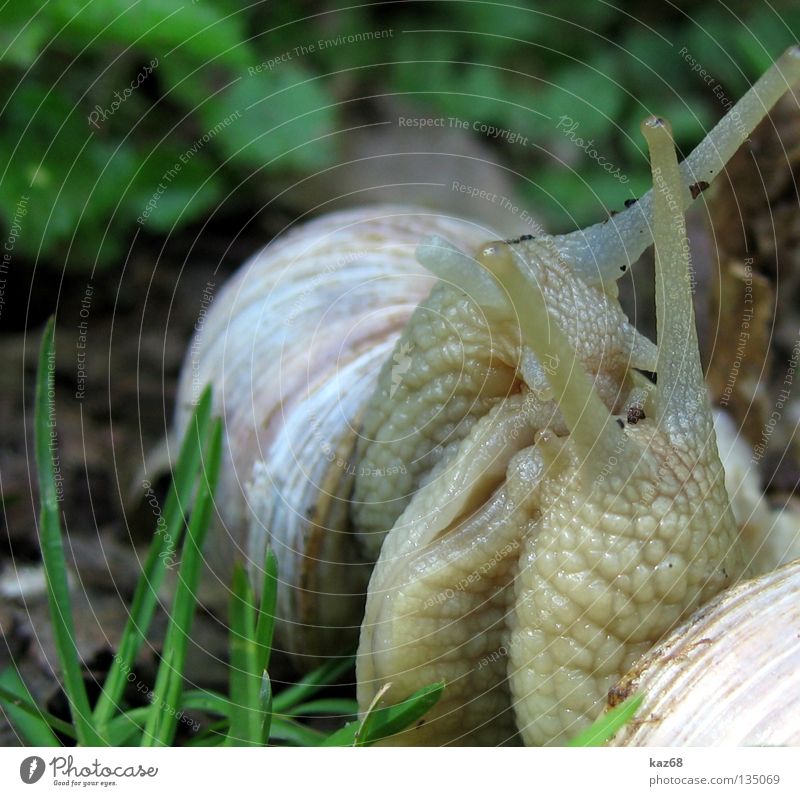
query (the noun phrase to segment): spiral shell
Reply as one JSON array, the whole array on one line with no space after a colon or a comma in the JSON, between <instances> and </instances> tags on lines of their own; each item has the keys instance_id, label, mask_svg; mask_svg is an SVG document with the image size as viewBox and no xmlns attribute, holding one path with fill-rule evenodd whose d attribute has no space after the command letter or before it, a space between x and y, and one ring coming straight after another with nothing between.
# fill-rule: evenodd
<instances>
[{"instance_id":1,"label":"spiral shell","mask_svg":"<svg viewBox=\"0 0 800 796\"><path fill-rule=\"evenodd\" d=\"M638 661L608 697L612 705L636 691L645 697L635 719L618 733L612 745L623 746L800 745L800 576L800 559L783 567L730 589L705 606Z\"/></svg>"},{"instance_id":2,"label":"spiral shell","mask_svg":"<svg viewBox=\"0 0 800 796\"><path fill-rule=\"evenodd\" d=\"M317 656L347 648L341 627L355 646L371 562L363 556L352 535L347 503L359 465L353 456L361 411L375 388L375 380L414 308L427 296L436 280L416 262L414 251L421 239L434 233L457 240L465 247L476 246L492 234L475 224L440 216L421 208L381 205L328 214L294 229L251 258L228 283L211 306L188 351L178 391L176 429L180 436L204 384L213 385L215 409L224 419L226 437L223 470L217 493L218 526L210 537L206 556L220 591L227 587L234 559L246 559L252 571L259 569L268 542L277 554L280 578L278 643L293 653L302 669L314 664Z\"/></svg>"}]
</instances>

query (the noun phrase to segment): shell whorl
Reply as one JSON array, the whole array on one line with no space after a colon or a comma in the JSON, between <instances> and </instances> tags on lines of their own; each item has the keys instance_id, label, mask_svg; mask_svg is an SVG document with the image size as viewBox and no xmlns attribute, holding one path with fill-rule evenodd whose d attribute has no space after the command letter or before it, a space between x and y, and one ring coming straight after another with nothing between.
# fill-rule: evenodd
<instances>
[{"instance_id":1,"label":"shell whorl","mask_svg":"<svg viewBox=\"0 0 800 796\"><path fill-rule=\"evenodd\" d=\"M415 259L415 248L426 236L439 235L475 245L490 235L483 227L414 207L381 205L328 214L301 225L274 241L244 264L214 300L188 351L179 385L175 427L182 435L192 407L206 383L213 385L215 410L223 416L226 436L223 467L216 500L218 525L208 542L207 559L216 581L208 591L219 593L227 587L234 559L247 560L250 570L259 570L268 542L279 558L279 644L293 653L302 669L314 665L316 657L345 648L339 628L346 627L355 645L369 570L352 539L346 502L358 467L354 452L362 410L374 390L377 375L413 311L437 281Z\"/></svg>"}]
</instances>

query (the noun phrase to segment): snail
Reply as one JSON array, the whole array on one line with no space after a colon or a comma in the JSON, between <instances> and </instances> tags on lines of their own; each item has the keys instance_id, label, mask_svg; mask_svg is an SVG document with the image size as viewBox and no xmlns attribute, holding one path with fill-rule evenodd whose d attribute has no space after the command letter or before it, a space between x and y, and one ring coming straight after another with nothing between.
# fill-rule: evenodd
<instances>
[{"instance_id":1,"label":"snail","mask_svg":"<svg viewBox=\"0 0 800 796\"><path fill-rule=\"evenodd\" d=\"M800 561L796 560L773 571L726 590L644 655L609 694L609 705L617 704L625 695L636 691L645 697L637 716L614 737L612 745L662 746L761 745L800 745L800 727L797 716L800 671L797 662L800 651L800 603L798 596Z\"/></svg>"},{"instance_id":2,"label":"snail","mask_svg":"<svg viewBox=\"0 0 800 796\"><path fill-rule=\"evenodd\" d=\"M358 640L358 702L364 711L379 697L399 702L422 685L444 678L445 695L421 724L391 740L398 743L560 743L599 715L609 690L643 654L700 606L747 575L750 558L728 497L699 359L689 281L691 268L683 216L701 184L710 183L775 101L800 77L800 50L792 48L765 74L679 166L667 122L652 117L643 126L653 169L654 189L608 221L567 235L538 234L491 243L491 229L417 208L383 205L330 214L297 227L250 260L215 301L190 347L179 388L175 429L180 433L202 385L211 383L226 426L226 466L217 496L220 520L209 559L218 574L238 555L257 568L269 543L280 563L277 639L302 669ZM636 331L618 304L616 281L656 239L658 346ZM658 374L654 387L642 370Z\"/></svg>"}]
</instances>

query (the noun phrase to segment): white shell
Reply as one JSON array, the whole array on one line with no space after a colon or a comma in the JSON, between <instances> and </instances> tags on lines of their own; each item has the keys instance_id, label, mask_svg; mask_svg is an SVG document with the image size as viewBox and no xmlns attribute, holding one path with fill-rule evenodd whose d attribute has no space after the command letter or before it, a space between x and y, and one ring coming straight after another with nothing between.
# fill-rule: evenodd
<instances>
[{"instance_id":1,"label":"white shell","mask_svg":"<svg viewBox=\"0 0 800 796\"><path fill-rule=\"evenodd\" d=\"M615 736L614 746L800 745L800 559L778 569L730 589L702 608L642 658L609 697L614 704L633 692L644 694L644 701L635 718Z\"/></svg>"},{"instance_id":2,"label":"white shell","mask_svg":"<svg viewBox=\"0 0 800 796\"><path fill-rule=\"evenodd\" d=\"M428 294L436 280L415 259L415 248L425 237L436 234L450 238L470 252L492 235L482 227L413 207L378 205L326 215L297 227L253 257L230 280L210 308L187 353L178 392L176 430L181 434L204 384L213 384L215 410L224 416L226 437L222 476L216 499L220 522L209 540L207 555L220 592L228 588L233 560L246 560L255 574L261 565L268 541L277 555L280 581L278 614L282 620L277 641L298 656L311 656L299 664L304 668L315 663L314 657L347 648L340 627L348 628L354 648L371 564L363 560L350 532L347 503L358 464L351 456L358 431L360 413L375 388L379 371L413 310Z\"/></svg>"}]
</instances>

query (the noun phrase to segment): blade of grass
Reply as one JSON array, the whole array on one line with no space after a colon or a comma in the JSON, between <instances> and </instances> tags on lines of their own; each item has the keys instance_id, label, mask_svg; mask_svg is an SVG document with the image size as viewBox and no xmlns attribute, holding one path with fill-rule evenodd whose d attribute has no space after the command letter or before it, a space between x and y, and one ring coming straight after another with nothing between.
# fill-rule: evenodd
<instances>
[{"instance_id":1,"label":"blade of grass","mask_svg":"<svg viewBox=\"0 0 800 796\"><path fill-rule=\"evenodd\" d=\"M130 709L111 719L106 727L106 734L112 746L138 745L141 734L152 709L152 705Z\"/></svg>"},{"instance_id":2,"label":"blade of grass","mask_svg":"<svg viewBox=\"0 0 800 796\"><path fill-rule=\"evenodd\" d=\"M368 727L359 739L359 745L370 744L408 728L422 718L439 700L446 686L442 681L421 688L405 700L397 704L373 711L371 715L371 720Z\"/></svg>"},{"instance_id":3,"label":"blade of grass","mask_svg":"<svg viewBox=\"0 0 800 796\"><path fill-rule=\"evenodd\" d=\"M0 702L10 721L29 746L61 746L52 729L54 729L73 739L77 738L71 725L40 709L36 705L26 685L16 670L8 667L0 675Z\"/></svg>"},{"instance_id":4,"label":"blade of grass","mask_svg":"<svg viewBox=\"0 0 800 796\"><path fill-rule=\"evenodd\" d=\"M346 747L355 746L357 734L361 726L361 722L357 720L346 724L326 737L320 744L320 746L331 747Z\"/></svg>"},{"instance_id":5,"label":"blade of grass","mask_svg":"<svg viewBox=\"0 0 800 796\"><path fill-rule=\"evenodd\" d=\"M234 570L231 598L229 607L230 625L230 661L229 665L231 708L228 744L246 746L261 745L261 729L263 725L260 670L258 656L259 649L256 640L256 612L254 596L244 567L238 562Z\"/></svg>"},{"instance_id":6,"label":"blade of grass","mask_svg":"<svg viewBox=\"0 0 800 796\"><path fill-rule=\"evenodd\" d=\"M125 688L127 674L131 671L137 654L150 626L158 599L158 594L166 572L169 553L174 552L180 543L185 525L185 516L191 504L204 444L207 439L212 403L211 390L208 386L202 393L185 433L163 512L163 531L154 534L142 572L138 580L128 619L120 641L119 648L110 668L94 712L95 721L101 727L110 720L116 710Z\"/></svg>"},{"instance_id":7,"label":"blade of grass","mask_svg":"<svg viewBox=\"0 0 800 796\"><path fill-rule=\"evenodd\" d=\"M181 710L192 709L201 710L209 713L216 714L229 718L231 711L231 704L229 699L223 695L217 692L197 690L185 691L181 700Z\"/></svg>"},{"instance_id":8,"label":"blade of grass","mask_svg":"<svg viewBox=\"0 0 800 796\"><path fill-rule=\"evenodd\" d=\"M202 739L196 739L188 743L187 745L197 747L219 747L224 746L227 738L226 734L218 734L218 735L206 737Z\"/></svg>"},{"instance_id":9,"label":"blade of grass","mask_svg":"<svg viewBox=\"0 0 800 796\"><path fill-rule=\"evenodd\" d=\"M183 674L190 632L197 602L197 587L203 560L201 550L208 528L213 499L213 493L217 483L221 458L222 424L219 418L214 421L206 451L206 465L198 487L196 499L183 547L177 586L164 645L164 650L152 694L154 709L148 719L142 741L142 746L169 746L172 742L177 724L177 715L183 684Z\"/></svg>"},{"instance_id":10,"label":"blade of grass","mask_svg":"<svg viewBox=\"0 0 800 796\"><path fill-rule=\"evenodd\" d=\"M260 734L258 739L259 745L263 746L267 744L269 739L273 715L272 702L272 692L271 681L268 673L265 669L262 675L261 682L260 697L261 719Z\"/></svg>"},{"instance_id":11,"label":"blade of grass","mask_svg":"<svg viewBox=\"0 0 800 796\"><path fill-rule=\"evenodd\" d=\"M397 704L371 711L367 721L350 723L327 737L321 746L340 746L369 745L406 729L423 717L438 701L444 689L444 683L436 683L421 688L405 700Z\"/></svg>"},{"instance_id":12,"label":"blade of grass","mask_svg":"<svg viewBox=\"0 0 800 796\"><path fill-rule=\"evenodd\" d=\"M227 721L220 721L210 726L200 735L187 741L186 746L193 747L210 747L223 746L227 738L227 729L228 725Z\"/></svg>"},{"instance_id":13,"label":"blade of grass","mask_svg":"<svg viewBox=\"0 0 800 796\"><path fill-rule=\"evenodd\" d=\"M379 704L385 695L391 689L391 683L385 683L375 694L365 713L361 719L360 724L356 730L354 741L354 746L363 746L367 745L366 740L369 736L372 725L375 719Z\"/></svg>"},{"instance_id":14,"label":"blade of grass","mask_svg":"<svg viewBox=\"0 0 800 796\"><path fill-rule=\"evenodd\" d=\"M337 698L329 698L305 702L288 710L285 715L290 716L335 716L346 717L355 716L358 712L358 706L356 701L351 699Z\"/></svg>"},{"instance_id":15,"label":"blade of grass","mask_svg":"<svg viewBox=\"0 0 800 796\"><path fill-rule=\"evenodd\" d=\"M54 317L48 321L42 341L38 366L35 403L35 446L37 473L40 492L39 538L46 579L51 622L63 679L63 684L79 744L85 746L102 746L106 743L95 727L82 674L81 665L75 641L74 623L71 606L54 468L54 456L57 442L55 434L54 379L55 364Z\"/></svg>"},{"instance_id":16,"label":"blade of grass","mask_svg":"<svg viewBox=\"0 0 800 796\"><path fill-rule=\"evenodd\" d=\"M352 668L354 664L353 656L339 659L332 659L302 678L299 682L276 695L273 700L273 709L275 713L286 714L290 709L314 696L320 687L333 683L343 674Z\"/></svg>"},{"instance_id":17,"label":"blade of grass","mask_svg":"<svg viewBox=\"0 0 800 796\"><path fill-rule=\"evenodd\" d=\"M258 657L262 664L263 670L267 669L269 664L274 633L275 613L277 598L277 559L272 549L268 548L265 560L260 602L256 630L256 642L258 646Z\"/></svg>"},{"instance_id":18,"label":"blade of grass","mask_svg":"<svg viewBox=\"0 0 800 796\"><path fill-rule=\"evenodd\" d=\"M589 727L579 733L566 744L570 747L581 747L602 746L623 726L632 718L639 708L643 700L643 694L635 694L602 715Z\"/></svg>"},{"instance_id":19,"label":"blade of grass","mask_svg":"<svg viewBox=\"0 0 800 796\"><path fill-rule=\"evenodd\" d=\"M277 716L273 716L270 737L271 741L285 742L295 746L320 746L326 737L323 733L312 729L292 720Z\"/></svg>"},{"instance_id":20,"label":"blade of grass","mask_svg":"<svg viewBox=\"0 0 800 796\"><path fill-rule=\"evenodd\" d=\"M257 664L261 671L261 680L260 699L262 720L261 724L260 745L266 745L269 739L273 710L273 694L271 681L268 671L273 641L277 598L277 559L272 549L268 546L264 567L264 572L255 633ZM257 668L253 674L258 674Z\"/></svg>"}]
</instances>

